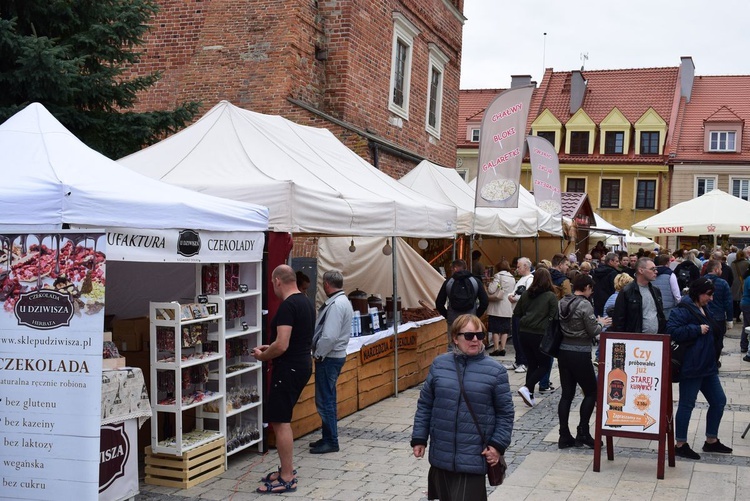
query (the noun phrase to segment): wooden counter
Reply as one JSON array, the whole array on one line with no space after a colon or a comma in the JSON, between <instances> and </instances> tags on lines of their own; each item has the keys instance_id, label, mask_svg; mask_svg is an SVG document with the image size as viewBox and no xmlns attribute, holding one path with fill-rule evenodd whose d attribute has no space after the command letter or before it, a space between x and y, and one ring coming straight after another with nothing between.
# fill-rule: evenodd
<instances>
[{"instance_id":1,"label":"wooden counter","mask_svg":"<svg viewBox=\"0 0 750 501\"><path fill-rule=\"evenodd\" d=\"M394 395L394 361L395 355L392 350L388 353L369 357L364 357L362 352L368 350L366 344L362 350L348 355L337 384L338 418L340 419L379 401ZM425 380L431 364L435 357L446 352L447 345L446 322L442 320L402 332L399 336L402 345L409 346L398 349L399 379L399 392L419 384ZM292 427L295 439L321 427L321 421L315 406L314 374L303 391L293 413ZM269 434L269 445L276 444L273 435ZM393 335L379 342L393 342ZM363 362L362 358L370 358L368 362Z\"/></svg>"}]
</instances>

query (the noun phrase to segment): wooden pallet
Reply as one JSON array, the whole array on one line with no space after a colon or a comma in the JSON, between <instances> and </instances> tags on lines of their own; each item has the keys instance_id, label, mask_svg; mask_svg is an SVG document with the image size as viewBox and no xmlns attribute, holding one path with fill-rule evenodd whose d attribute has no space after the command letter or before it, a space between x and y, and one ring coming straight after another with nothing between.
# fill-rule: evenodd
<instances>
[{"instance_id":1,"label":"wooden pallet","mask_svg":"<svg viewBox=\"0 0 750 501\"><path fill-rule=\"evenodd\" d=\"M145 484L188 489L220 474L225 471L225 437L213 441L186 452L181 456L175 456L164 454L153 454L150 445L145 450Z\"/></svg>"}]
</instances>

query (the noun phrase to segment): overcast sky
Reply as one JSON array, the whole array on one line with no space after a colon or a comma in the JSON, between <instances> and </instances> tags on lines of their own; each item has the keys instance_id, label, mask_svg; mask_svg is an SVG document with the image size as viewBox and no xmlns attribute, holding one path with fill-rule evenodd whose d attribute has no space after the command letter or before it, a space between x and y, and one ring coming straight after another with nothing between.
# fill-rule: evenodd
<instances>
[{"instance_id":1,"label":"overcast sky","mask_svg":"<svg viewBox=\"0 0 750 501\"><path fill-rule=\"evenodd\" d=\"M506 88L510 86L510 76L529 74L539 83L544 69L552 67L556 71L579 69L584 63L581 54L588 54L584 69L594 70L678 66L681 56L692 56L696 75L750 74L750 0L630 0L623 2L607 0L465 0L464 15L468 18L464 25L461 77L461 89Z\"/></svg>"}]
</instances>

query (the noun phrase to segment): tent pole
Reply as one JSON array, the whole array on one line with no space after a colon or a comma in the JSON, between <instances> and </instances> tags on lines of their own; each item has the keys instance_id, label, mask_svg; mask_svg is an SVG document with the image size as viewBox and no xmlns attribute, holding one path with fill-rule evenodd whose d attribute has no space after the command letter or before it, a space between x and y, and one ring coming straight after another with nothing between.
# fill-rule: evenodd
<instances>
[{"instance_id":1,"label":"tent pole","mask_svg":"<svg viewBox=\"0 0 750 501\"><path fill-rule=\"evenodd\" d=\"M397 314L398 308L398 296L397 275L398 271L397 260L397 243L395 235L392 239L392 268L393 290L393 320L394 342L394 396L398 398L399 388L398 381L399 373L398 350L398 331L399 319Z\"/></svg>"},{"instance_id":2,"label":"tent pole","mask_svg":"<svg viewBox=\"0 0 750 501\"><path fill-rule=\"evenodd\" d=\"M289 232L290 237L292 241L292 247L287 257L287 265L292 266L293 259L294 245L294 234L291 232Z\"/></svg>"},{"instance_id":3,"label":"tent pole","mask_svg":"<svg viewBox=\"0 0 750 501\"><path fill-rule=\"evenodd\" d=\"M473 232L470 236L470 247L468 253L468 258L467 260L469 264L469 268L468 268L471 272L473 269L473 254L475 237Z\"/></svg>"},{"instance_id":4,"label":"tent pole","mask_svg":"<svg viewBox=\"0 0 750 501\"><path fill-rule=\"evenodd\" d=\"M539 251L539 239L538 235L534 238L535 244L535 263L539 263L540 262Z\"/></svg>"}]
</instances>

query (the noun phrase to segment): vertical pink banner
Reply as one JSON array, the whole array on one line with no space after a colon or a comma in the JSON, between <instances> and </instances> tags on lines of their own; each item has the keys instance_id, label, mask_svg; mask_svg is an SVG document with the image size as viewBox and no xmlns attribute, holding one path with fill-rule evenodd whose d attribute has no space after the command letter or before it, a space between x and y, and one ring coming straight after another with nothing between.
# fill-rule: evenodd
<instances>
[{"instance_id":1,"label":"vertical pink banner","mask_svg":"<svg viewBox=\"0 0 750 501\"><path fill-rule=\"evenodd\" d=\"M485 110L480 131L479 158L475 202L475 207L518 208L519 186L528 109L534 86L532 85L507 90L499 95Z\"/></svg>"},{"instance_id":2,"label":"vertical pink banner","mask_svg":"<svg viewBox=\"0 0 750 501\"><path fill-rule=\"evenodd\" d=\"M536 136L527 136L533 183L532 188L537 206L550 214L557 215L562 212L559 161L553 145L546 139Z\"/></svg>"}]
</instances>

